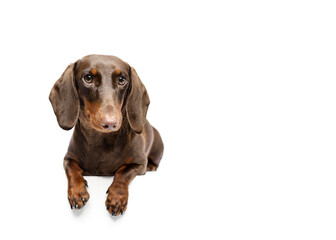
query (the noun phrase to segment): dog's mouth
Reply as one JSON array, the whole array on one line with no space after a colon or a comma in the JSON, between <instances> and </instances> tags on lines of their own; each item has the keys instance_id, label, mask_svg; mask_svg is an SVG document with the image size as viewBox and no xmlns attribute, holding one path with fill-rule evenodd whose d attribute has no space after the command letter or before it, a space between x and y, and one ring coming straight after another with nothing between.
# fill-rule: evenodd
<instances>
[{"instance_id":1,"label":"dog's mouth","mask_svg":"<svg viewBox=\"0 0 336 240\"><path fill-rule=\"evenodd\" d=\"M98 117L94 115L90 114L88 114L87 113L86 118L89 123L95 130L106 133L115 132L119 130L121 126L121 118L120 118L117 116L109 114L103 115L103 117L99 116Z\"/></svg>"},{"instance_id":2,"label":"dog's mouth","mask_svg":"<svg viewBox=\"0 0 336 240\"><path fill-rule=\"evenodd\" d=\"M108 122L101 120L100 121L94 118L90 118L88 119L91 124L92 127L96 130L100 132L108 133L113 132L115 132L119 130L121 126L121 123L117 122Z\"/></svg>"}]
</instances>

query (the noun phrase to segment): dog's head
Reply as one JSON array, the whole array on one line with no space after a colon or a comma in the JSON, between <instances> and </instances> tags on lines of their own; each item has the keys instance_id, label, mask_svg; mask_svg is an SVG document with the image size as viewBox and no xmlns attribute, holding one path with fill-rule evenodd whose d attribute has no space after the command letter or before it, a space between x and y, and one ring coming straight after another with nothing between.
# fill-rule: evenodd
<instances>
[{"instance_id":1,"label":"dog's head","mask_svg":"<svg viewBox=\"0 0 336 240\"><path fill-rule=\"evenodd\" d=\"M135 69L117 57L101 55L89 55L68 66L60 78L55 83L50 93L49 98L61 129L69 130L77 123L78 119L82 122L101 132L113 132L119 130L123 121L123 118L127 118L131 129L138 133L142 132L146 119L146 114L150 101L145 87L136 73Z\"/></svg>"}]
</instances>

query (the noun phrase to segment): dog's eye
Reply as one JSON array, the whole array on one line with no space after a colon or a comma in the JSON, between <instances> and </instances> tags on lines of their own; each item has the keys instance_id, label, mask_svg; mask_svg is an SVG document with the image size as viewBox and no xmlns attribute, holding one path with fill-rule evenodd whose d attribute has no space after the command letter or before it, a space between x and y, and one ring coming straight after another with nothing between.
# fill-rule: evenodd
<instances>
[{"instance_id":1,"label":"dog's eye","mask_svg":"<svg viewBox=\"0 0 336 240\"><path fill-rule=\"evenodd\" d=\"M86 83L92 83L93 79L92 75L88 74L83 77L83 78Z\"/></svg>"},{"instance_id":2,"label":"dog's eye","mask_svg":"<svg viewBox=\"0 0 336 240\"><path fill-rule=\"evenodd\" d=\"M127 80L123 77L119 77L118 84L121 85L125 85L126 81Z\"/></svg>"}]
</instances>

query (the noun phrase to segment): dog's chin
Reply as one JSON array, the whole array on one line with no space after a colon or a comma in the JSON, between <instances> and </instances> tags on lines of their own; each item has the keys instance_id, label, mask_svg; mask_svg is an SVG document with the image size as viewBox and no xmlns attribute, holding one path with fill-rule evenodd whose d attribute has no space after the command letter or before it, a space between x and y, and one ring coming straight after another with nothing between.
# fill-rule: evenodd
<instances>
[{"instance_id":1,"label":"dog's chin","mask_svg":"<svg viewBox=\"0 0 336 240\"><path fill-rule=\"evenodd\" d=\"M99 132L104 133L111 133L116 132L120 129L120 125L115 128L111 129L113 128L105 128L101 126L94 124L92 124L93 129Z\"/></svg>"},{"instance_id":2,"label":"dog's chin","mask_svg":"<svg viewBox=\"0 0 336 240\"><path fill-rule=\"evenodd\" d=\"M111 133L116 132L121 128L119 127L118 127L114 129L105 129L101 127L99 128L95 128L96 130L102 133Z\"/></svg>"}]
</instances>

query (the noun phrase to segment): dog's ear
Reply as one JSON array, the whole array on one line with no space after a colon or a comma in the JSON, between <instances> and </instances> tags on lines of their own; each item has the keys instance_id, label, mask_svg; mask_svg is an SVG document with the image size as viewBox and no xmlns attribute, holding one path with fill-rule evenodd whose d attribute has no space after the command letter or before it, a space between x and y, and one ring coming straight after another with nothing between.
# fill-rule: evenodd
<instances>
[{"instance_id":1,"label":"dog's ear","mask_svg":"<svg viewBox=\"0 0 336 240\"><path fill-rule=\"evenodd\" d=\"M57 80L52 89L49 96L49 99L51 103L59 125L63 130L69 130L74 127L78 119L79 111L79 97L77 91L75 87L74 76L74 64L70 64L66 69L60 78Z\"/></svg>"},{"instance_id":2,"label":"dog's ear","mask_svg":"<svg viewBox=\"0 0 336 240\"><path fill-rule=\"evenodd\" d=\"M126 113L128 121L132 129L137 133L141 133L144 127L146 120L146 116L149 104L150 104L150 100L146 89L135 70L133 67L130 67L129 74L131 79L130 84L131 84L130 88L130 92L127 99L126 106Z\"/></svg>"}]
</instances>

